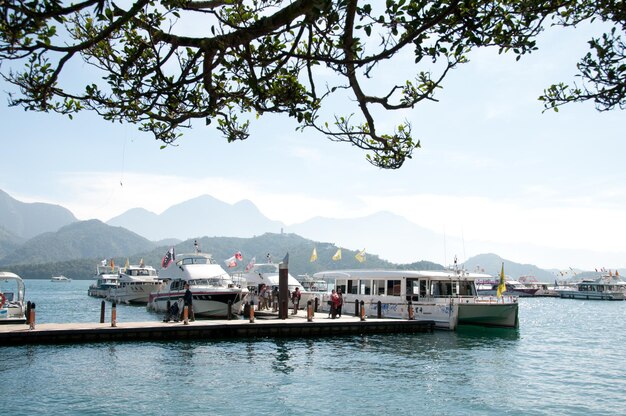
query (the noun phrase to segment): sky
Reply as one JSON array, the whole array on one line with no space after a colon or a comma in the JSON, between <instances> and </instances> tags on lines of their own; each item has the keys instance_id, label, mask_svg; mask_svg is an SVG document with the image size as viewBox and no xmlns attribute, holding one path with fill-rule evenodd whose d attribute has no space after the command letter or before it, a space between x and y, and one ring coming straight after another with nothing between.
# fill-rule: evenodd
<instances>
[{"instance_id":1,"label":"sky","mask_svg":"<svg viewBox=\"0 0 626 416\"><path fill-rule=\"evenodd\" d=\"M420 226L465 241L464 256L469 257L489 250L516 262L535 264L544 268L569 269L620 268L626 266L626 224L625 115L623 111L597 112L592 103L571 104L557 112L545 112L537 98L550 83L574 81L575 64L586 52L590 29L549 31L539 38L538 51L516 62L514 56L499 55L495 49L472 52L469 64L460 66L447 79L436 103L419 104L412 110L381 116L379 128L408 119L422 146L399 170L382 170L367 163L364 152L347 144L331 142L315 131L295 132L296 123L284 116L265 116L252 127L249 140L229 144L215 129L199 124L185 133L175 146L160 149L161 143L132 126L100 120L95 114L81 113L72 120L60 115L30 112L1 105L3 155L0 167L0 188L22 202L49 202L68 208L79 220L98 219L105 221L138 206L158 214L173 205L206 194L231 204L248 198L269 218L293 225L317 216L333 218L356 218L382 211L395 213ZM372 82L398 82L403 72L415 70L410 57L402 57L384 72L378 73ZM394 246L386 253L376 253L392 261L408 261L393 258ZM0 82L4 98L13 87Z\"/></svg>"}]
</instances>

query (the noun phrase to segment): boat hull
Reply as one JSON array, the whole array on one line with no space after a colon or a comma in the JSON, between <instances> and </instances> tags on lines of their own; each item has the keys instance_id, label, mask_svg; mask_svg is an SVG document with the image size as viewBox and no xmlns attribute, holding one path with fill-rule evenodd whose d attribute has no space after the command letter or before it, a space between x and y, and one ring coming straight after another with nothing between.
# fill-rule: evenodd
<instances>
[{"instance_id":1,"label":"boat hull","mask_svg":"<svg viewBox=\"0 0 626 416\"><path fill-rule=\"evenodd\" d=\"M108 293L105 299L119 303L126 303L147 304L149 300L151 293L158 291L162 286L162 282L155 282L153 283L146 283L134 285L130 285L123 287L111 288Z\"/></svg>"},{"instance_id":2,"label":"boat hull","mask_svg":"<svg viewBox=\"0 0 626 416\"><path fill-rule=\"evenodd\" d=\"M231 303L231 314L240 314L242 309L245 297L242 291L238 290L231 291L209 291L195 292L192 294L194 315L198 317L227 317L229 309L228 304ZM168 306L178 301L182 307L183 290L178 292L156 293L151 294L148 304L148 309L158 312L167 312Z\"/></svg>"},{"instance_id":3,"label":"boat hull","mask_svg":"<svg viewBox=\"0 0 626 416\"><path fill-rule=\"evenodd\" d=\"M625 300L625 294L622 292L595 292L573 291L563 291L559 293L561 298L568 299L596 300L610 300L621 301Z\"/></svg>"},{"instance_id":4,"label":"boat hull","mask_svg":"<svg viewBox=\"0 0 626 416\"><path fill-rule=\"evenodd\" d=\"M519 326L518 309L518 303L497 303L486 301L483 302L478 301L470 303L460 303L458 306L458 325L475 325L491 327L498 327L515 328Z\"/></svg>"}]
</instances>

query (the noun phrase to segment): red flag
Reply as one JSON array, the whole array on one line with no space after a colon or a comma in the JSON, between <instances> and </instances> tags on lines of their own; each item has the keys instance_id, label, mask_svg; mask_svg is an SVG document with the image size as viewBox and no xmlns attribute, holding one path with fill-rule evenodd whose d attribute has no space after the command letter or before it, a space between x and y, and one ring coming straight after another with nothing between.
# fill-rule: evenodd
<instances>
[{"instance_id":1,"label":"red flag","mask_svg":"<svg viewBox=\"0 0 626 416\"><path fill-rule=\"evenodd\" d=\"M243 258L241 252L239 251L237 252L236 252L234 256L237 260L242 261Z\"/></svg>"}]
</instances>

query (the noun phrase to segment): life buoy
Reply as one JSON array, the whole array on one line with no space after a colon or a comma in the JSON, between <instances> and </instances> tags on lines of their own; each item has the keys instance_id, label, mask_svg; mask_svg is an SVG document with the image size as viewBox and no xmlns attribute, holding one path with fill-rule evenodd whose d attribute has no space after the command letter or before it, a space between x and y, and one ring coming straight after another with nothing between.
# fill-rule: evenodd
<instances>
[{"instance_id":1,"label":"life buoy","mask_svg":"<svg viewBox=\"0 0 626 416\"><path fill-rule=\"evenodd\" d=\"M6 298L4 294L0 293L0 308L2 308L5 304Z\"/></svg>"}]
</instances>

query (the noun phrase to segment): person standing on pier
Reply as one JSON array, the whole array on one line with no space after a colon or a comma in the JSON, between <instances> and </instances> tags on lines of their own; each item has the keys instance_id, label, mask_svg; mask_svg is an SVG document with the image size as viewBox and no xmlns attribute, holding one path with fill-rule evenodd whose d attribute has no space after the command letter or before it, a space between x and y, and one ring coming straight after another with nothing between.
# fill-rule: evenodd
<instances>
[{"instance_id":1,"label":"person standing on pier","mask_svg":"<svg viewBox=\"0 0 626 416\"><path fill-rule=\"evenodd\" d=\"M333 289L330 297L331 305L331 315L332 319L335 319L337 315L337 311L339 306L339 297L335 289Z\"/></svg>"},{"instance_id":2,"label":"person standing on pier","mask_svg":"<svg viewBox=\"0 0 626 416\"><path fill-rule=\"evenodd\" d=\"M190 292L190 287L188 283L187 282L184 286L186 290L183 298L184 302L184 306L187 306L188 310L188 317L190 321L195 321L195 318L193 310L193 298L191 290ZM184 317L184 307L182 312ZM183 317L181 317L181 320L183 320Z\"/></svg>"},{"instance_id":3,"label":"person standing on pier","mask_svg":"<svg viewBox=\"0 0 626 416\"><path fill-rule=\"evenodd\" d=\"M342 312L343 300L343 296L341 288L338 288L337 290L338 302L337 311L337 315L340 319L341 318Z\"/></svg>"},{"instance_id":4,"label":"person standing on pier","mask_svg":"<svg viewBox=\"0 0 626 416\"><path fill-rule=\"evenodd\" d=\"M296 315L299 308L299 304L301 297L301 293L298 287L296 287L292 295L293 310L293 314Z\"/></svg>"}]
</instances>

